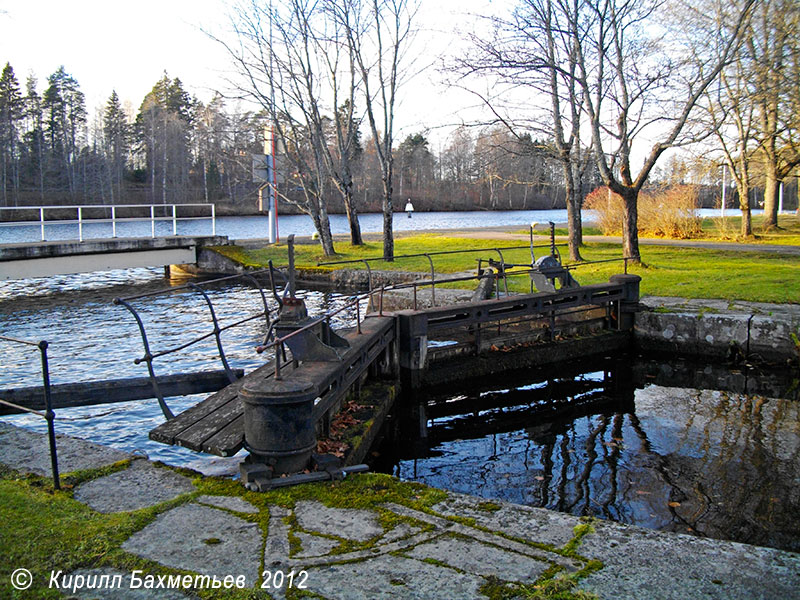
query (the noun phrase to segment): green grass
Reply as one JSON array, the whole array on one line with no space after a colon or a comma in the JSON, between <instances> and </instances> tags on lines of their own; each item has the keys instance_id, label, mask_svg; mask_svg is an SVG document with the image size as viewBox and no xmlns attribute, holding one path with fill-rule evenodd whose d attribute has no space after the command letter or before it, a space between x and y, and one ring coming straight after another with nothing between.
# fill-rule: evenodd
<instances>
[{"instance_id":1,"label":"green grass","mask_svg":"<svg viewBox=\"0 0 800 600\"><path fill-rule=\"evenodd\" d=\"M644 265L630 265L629 272L642 276L641 295L674 296L692 298L713 298L757 302L782 303L800 303L800 257L758 252L726 251L704 249L651 246L641 246L641 254ZM580 283L585 284L606 282L612 274L620 272L619 266L614 262L595 265L577 266L573 274ZM590 246L581 251L586 260L601 260L619 256L620 250L618 245L600 244Z\"/></svg>"},{"instance_id":2,"label":"green grass","mask_svg":"<svg viewBox=\"0 0 800 600\"><path fill-rule=\"evenodd\" d=\"M800 245L800 217L794 214L784 215L778 217L779 228L768 228L763 227L764 215L753 215L752 220L753 236L744 238L740 235L742 218L738 216L707 218L703 219L701 224L702 232L690 239L701 241L731 241L750 244ZM604 236L603 230L593 226L583 226L583 236ZM537 243L541 243L542 238L549 239L549 229L537 229L535 232ZM555 228L555 235L565 237L569 234L567 228ZM528 230L520 229L516 233L528 235ZM640 232L639 237L643 239L650 237L646 234Z\"/></svg>"},{"instance_id":3,"label":"green grass","mask_svg":"<svg viewBox=\"0 0 800 600\"><path fill-rule=\"evenodd\" d=\"M748 243L759 244L800 245L800 217L793 215L780 215L778 219L779 227L766 229L763 225L764 215L755 215L752 219L752 227L754 236L750 238L742 238L740 234L741 228L741 217L733 217L704 219L702 223L703 234L697 239L722 240L731 240Z\"/></svg>"},{"instance_id":4,"label":"green grass","mask_svg":"<svg viewBox=\"0 0 800 600\"><path fill-rule=\"evenodd\" d=\"M729 251L695 248L640 245L643 265L630 266L629 272L642 276L641 291L642 295L672 296L780 303L800 303L800 257L760 252L755 244L752 251ZM517 246L521 249L502 251L505 263L530 263L530 253L524 241L474 239L430 234L405 237L396 240L395 256L444 251ZM342 242L336 245L338 256L325 259L318 245L298 245L296 253L297 266L316 268L317 260L348 260L379 257L383 251L380 242L369 242L360 248ZM253 250L221 246L218 251L255 267L264 266L270 258L278 265L286 265L286 245ZM499 260L498 252L484 251L472 253L431 256L438 274L475 270L478 258ZM623 270L622 262L575 265L574 277L582 284L607 282L610 276ZM399 259L389 263L380 261L370 262L371 269L429 272L430 264L425 257ZM621 258L620 244L593 244L581 248L582 255L587 262ZM528 280L520 276L512 285L512 289L522 292L529 290ZM363 262L329 267L318 267L321 271L336 268L365 269ZM563 256L567 254L565 245L558 244ZM539 249L536 256L542 255L547 250Z\"/></svg>"}]
</instances>

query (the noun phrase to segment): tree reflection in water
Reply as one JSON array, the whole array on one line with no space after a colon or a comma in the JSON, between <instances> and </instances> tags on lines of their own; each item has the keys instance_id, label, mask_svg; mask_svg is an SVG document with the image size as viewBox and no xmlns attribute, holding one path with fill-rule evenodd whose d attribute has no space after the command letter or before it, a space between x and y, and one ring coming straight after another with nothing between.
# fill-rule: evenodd
<instances>
[{"instance_id":1,"label":"tree reflection in water","mask_svg":"<svg viewBox=\"0 0 800 600\"><path fill-rule=\"evenodd\" d=\"M378 468L437 487L581 515L589 515L655 529L674 531L799 551L800 547L800 429L800 404L788 373L744 373L721 366L616 357L576 372L561 372L548 378L530 376L524 381L495 380L494 385L473 386L462 394L432 394L389 427Z\"/></svg>"}]
</instances>

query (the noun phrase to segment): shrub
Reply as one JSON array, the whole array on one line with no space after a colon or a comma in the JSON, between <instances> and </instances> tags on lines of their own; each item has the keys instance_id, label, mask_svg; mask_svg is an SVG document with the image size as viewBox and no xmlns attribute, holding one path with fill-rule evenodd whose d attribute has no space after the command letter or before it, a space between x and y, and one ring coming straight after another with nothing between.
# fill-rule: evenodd
<instances>
[{"instance_id":1,"label":"shrub","mask_svg":"<svg viewBox=\"0 0 800 600\"><path fill-rule=\"evenodd\" d=\"M693 237L701 232L701 218L697 215L698 195L696 186L680 185L653 193L649 192L640 192L638 200L638 220L639 232L646 235L683 239ZM585 208L595 211L597 216L596 223L605 235L619 235L622 231L623 201L622 197L614 193L609 194L608 188L603 186L596 189L587 196L584 203Z\"/></svg>"},{"instance_id":2,"label":"shrub","mask_svg":"<svg viewBox=\"0 0 800 600\"><path fill-rule=\"evenodd\" d=\"M596 217L596 225L600 228L604 235L619 235L622 231L622 220L624 204L622 197L615 193L611 192L607 186L602 186L597 188L587 195L584 201L584 208L595 211Z\"/></svg>"}]
</instances>

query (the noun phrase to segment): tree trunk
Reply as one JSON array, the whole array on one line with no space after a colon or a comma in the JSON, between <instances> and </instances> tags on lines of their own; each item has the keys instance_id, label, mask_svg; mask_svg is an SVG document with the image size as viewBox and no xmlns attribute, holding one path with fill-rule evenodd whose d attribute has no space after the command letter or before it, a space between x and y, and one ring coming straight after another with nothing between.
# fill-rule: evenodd
<instances>
[{"instance_id":1,"label":"tree trunk","mask_svg":"<svg viewBox=\"0 0 800 600\"><path fill-rule=\"evenodd\" d=\"M347 188L346 192L343 194L343 198L350 231L351 243L354 246L358 246L363 245L363 241L360 228L360 224L358 220L358 216L354 201L352 190L352 182Z\"/></svg>"},{"instance_id":2,"label":"tree trunk","mask_svg":"<svg viewBox=\"0 0 800 600\"><path fill-rule=\"evenodd\" d=\"M311 211L303 209L312 219L316 230L319 235L319 240L325 256L332 256L336 254L332 238L330 227L329 217L325 208L321 203L317 205L312 205Z\"/></svg>"},{"instance_id":3,"label":"tree trunk","mask_svg":"<svg viewBox=\"0 0 800 600\"><path fill-rule=\"evenodd\" d=\"M641 262L638 239L638 211L637 207L638 191L631 188L623 188L622 196L624 204L623 217L623 255L637 263Z\"/></svg>"},{"instance_id":4,"label":"tree trunk","mask_svg":"<svg viewBox=\"0 0 800 600\"><path fill-rule=\"evenodd\" d=\"M393 223L393 214L392 191L391 187L389 183L390 179L384 178L383 183L384 191L382 203L383 221L383 259L392 263L394 256Z\"/></svg>"},{"instance_id":5,"label":"tree trunk","mask_svg":"<svg viewBox=\"0 0 800 600\"><path fill-rule=\"evenodd\" d=\"M775 171L767 164L765 164L764 210L764 219L763 224L765 229L778 226L778 191L779 183Z\"/></svg>"},{"instance_id":6,"label":"tree trunk","mask_svg":"<svg viewBox=\"0 0 800 600\"><path fill-rule=\"evenodd\" d=\"M741 230L741 237L748 237L752 236L752 224L749 197L749 184L737 182L737 191L739 195L739 199L740 209L742 213Z\"/></svg>"},{"instance_id":7,"label":"tree trunk","mask_svg":"<svg viewBox=\"0 0 800 600\"><path fill-rule=\"evenodd\" d=\"M568 226L568 240L570 260L575 261L579 261L583 260L579 249L582 244L582 224L580 210L581 199L579 185L576 189L574 174L575 165L571 162L562 162L564 174L565 191Z\"/></svg>"}]
</instances>

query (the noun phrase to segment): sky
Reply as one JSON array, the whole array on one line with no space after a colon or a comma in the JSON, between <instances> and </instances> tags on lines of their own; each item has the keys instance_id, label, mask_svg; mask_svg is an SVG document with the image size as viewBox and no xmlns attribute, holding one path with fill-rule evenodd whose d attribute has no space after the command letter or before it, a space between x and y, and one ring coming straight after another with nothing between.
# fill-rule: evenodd
<instances>
[{"instance_id":1,"label":"sky","mask_svg":"<svg viewBox=\"0 0 800 600\"><path fill-rule=\"evenodd\" d=\"M189 93L205 101L211 98L214 90L225 86L225 74L232 69L223 48L203 31L224 32L228 24L228 3L223 0L142 0L123 2L119 0L0 0L0 64L10 63L23 90L29 73L36 75L40 94L47 86L47 77L62 65L78 82L90 113L103 107L113 91L136 112L144 97L166 71L171 78L179 77ZM464 119L476 100L466 93L441 87L441 76L433 68L421 74L403 88L398 114L399 137L429 129L435 147L456 123ZM420 64L436 63L436 55L464 44L458 32L472 21L465 13L485 14L497 8L502 0L423 0L417 22L422 29L415 41Z\"/></svg>"}]
</instances>

